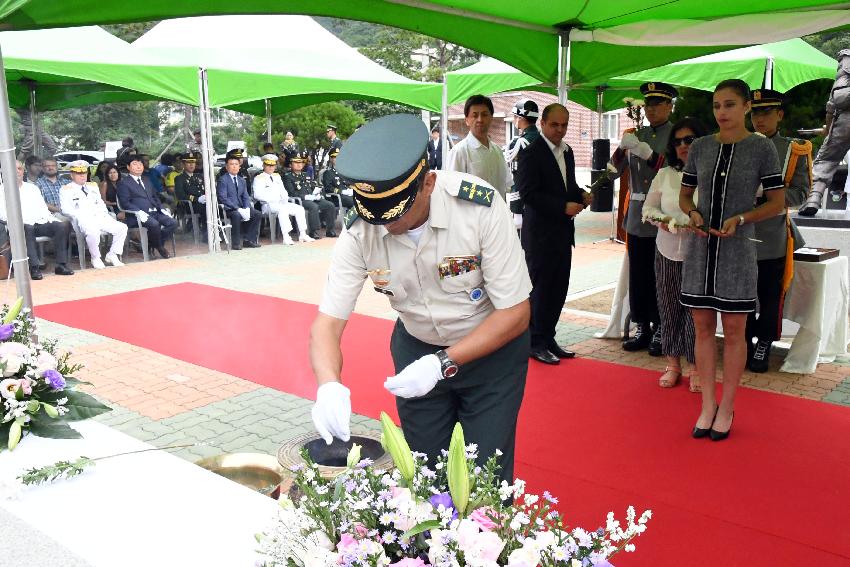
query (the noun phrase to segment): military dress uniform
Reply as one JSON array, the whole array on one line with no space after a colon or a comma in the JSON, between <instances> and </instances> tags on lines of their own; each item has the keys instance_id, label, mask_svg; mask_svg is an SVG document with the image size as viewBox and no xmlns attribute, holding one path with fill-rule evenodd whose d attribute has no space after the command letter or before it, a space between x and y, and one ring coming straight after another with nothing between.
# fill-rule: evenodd
<instances>
[{"instance_id":1,"label":"military dress uniform","mask_svg":"<svg viewBox=\"0 0 850 567\"><path fill-rule=\"evenodd\" d=\"M629 348L629 341L623 345L628 350L638 350L647 346L651 326L656 326L651 342L658 347L650 352L660 354L660 330L654 269L657 228L653 225L642 221L642 209L653 180L660 169L665 166L665 155L669 138L672 134L672 124L668 121L661 125L642 127L634 133L638 140L647 143L652 153L646 158L636 155L634 150L625 150L621 147L614 152L610 162L618 171L613 177L618 177L628 166L630 177L629 202L624 227L628 235L627 250L629 262L629 297L631 321L639 325L634 340L635 348ZM672 100L678 94L675 88L664 83L655 82L642 84L640 89L645 98Z\"/></svg>"},{"instance_id":2,"label":"military dress uniform","mask_svg":"<svg viewBox=\"0 0 850 567\"><path fill-rule=\"evenodd\" d=\"M468 335L497 309L508 309L528 300L531 286L523 255L504 202L494 189L481 184L481 180L463 172L436 171L436 184L431 195L428 220L418 230L393 236L383 225L402 217L412 206L428 170L426 152L428 131L420 119L409 115L392 115L370 122L350 138L337 166L341 174L353 183L355 205L346 216L347 228L336 245L319 311L336 319L349 319L365 279L371 276L374 292L384 295L399 315L389 346L397 373L436 355L442 377L434 379L433 389L408 397L387 385L397 396L397 408L404 434L411 448L434 458L448 446L455 422L461 422L467 442L478 444L480 463L502 450L503 479L512 479L515 430L526 378L529 337L527 329L493 353L458 367L445 357L444 350Z\"/></svg>"},{"instance_id":3,"label":"military dress uniform","mask_svg":"<svg viewBox=\"0 0 850 567\"><path fill-rule=\"evenodd\" d=\"M747 319L746 336L748 347L748 365L752 371L763 372L767 370L768 357L772 343L780 338L784 297L793 274L793 250L804 244L794 239L796 233L786 208L781 215L758 222L754 225L758 269L757 292L759 308L758 313L750 312ZM785 199L787 207L799 207L804 203L811 188L810 168L812 144L808 141L791 139L777 133L771 137L783 168L782 175L785 182ZM752 91L751 107L754 113L761 109L784 108L784 94L768 89L757 89ZM755 206L765 203L767 199L759 189ZM753 338L759 338L754 348L752 342Z\"/></svg>"},{"instance_id":4,"label":"military dress uniform","mask_svg":"<svg viewBox=\"0 0 850 567\"><path fill-rule=\"evenodd\" d=\"M539 137L540 133L535 123L532 123L524 129L520 135L513 138L506 149L505 154L505 158L512 172L516 171L518 164L518 157L520 152L527 147ZM536 120L539 116L539 110L537 104L529 99L522 99L515 104L513 111L514 115ZM523 204L515 185L506 195L510 210L514 215L521 215L523 212Z\"/></svg>"},{"instance_id":5,"label":"military dress uniform","mask_svg":"<svg viewBox=\"0 0 850 567\"><path fill-rule=\"evenodd\" d=\"M329 163L328 167L322 172L322 183L325 195L332 194L338 194L343 208L347 210L354 206L353 191L348 185L344 183L335 168ZM330 152L329 157L336 158L340 151L336 149Z\"/></svg>"},{"instance_id":6,"label":"military dress uniform","mask_svg":"<svg viewBox=\"0 0 850 567\"><path fill-rule=\"evenodd\" d=\"M202 226L205 226L206 220L206 202L205 189L203 175L197 171L190 174L185 170L175 177L175 195L178 200L178 210L182 207L199 216L199 220ZM186 163L196 163L197 161L193 154L186 154L181 158L185 166ZM192 203L190 208L185 202Z\"/></svg>"},{"instance_id":7,"label":"military dress uniform","mask_svg":"<svg viewBox=\"0 0 850 567\"><path fill-rule=\"evenodd\" d=\"M112 240L110 249L106 256L106 262L116 266L124 265L118 257L122 254L125 241L128 230L128 226L112 217L100 194L100 190L95 182L87 182L81 185L72 181L62 186L60 193L60 203L62 214L72 218L78 229L84 235L94 268L101 269L105 267L99 250L101 231L111 234ZM82 159L69 164L70 171L74 173L87 173L89 164ZM85 253L80 249L80 255Z\"/></svg>"},{"instance_id":8,"label":"military dress uniform","mask_svg":"<svg viewBox=\"0 0 850 567\"><path fill-rule=\"evenodd\" d=\"M263 204L263 208L267 208L270 212L278 215L285 244L294 244L289 233L293 230L290 215L295 217L301 241L309 241L305 208L296 203L290 202L280 174L276 172L270 174L263 171L254 176L253 187L254 198ZM267 154L262 157L263 165L277 165L279 159L273 154Z\"/></svg>"},{"instance_id":9,"label":"military dress uniform","mask_svg":"<svg viewBox=\"0 0 850 567\"><path fill-rule=\"evenodd\" d=\"M289 170L283 177L284 186L289 196L295 198L299 198L307 216L308 232L311 238L319 238L318 231L324 223L326 230L326 236L332 237L336 235L334 231L334 226L336 218L336 208L332 203L322 197L321 190L313 179L302 171L297 173ZM307 151L302 151L291 158L291 162L299 161L307 163Z\"/></svg>"}]
</instances>

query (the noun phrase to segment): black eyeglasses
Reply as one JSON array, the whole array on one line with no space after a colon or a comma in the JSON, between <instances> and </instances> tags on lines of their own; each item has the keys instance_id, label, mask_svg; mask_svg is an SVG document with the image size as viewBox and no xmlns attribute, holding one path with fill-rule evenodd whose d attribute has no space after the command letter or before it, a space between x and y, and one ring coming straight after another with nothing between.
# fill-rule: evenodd
<instances>
[{"instance_id":1,"label":"black eyeglasses","mask_svg":"<svg viewBox=\"0 0 850 567\"><path fill-rule=\"evenodd\" d=\"M692 144L697 137L693 135L689 135L681 138L675 137L673 139L673 144L675 148L683 144L688 145Z\"/></svg>"}]
</instances>

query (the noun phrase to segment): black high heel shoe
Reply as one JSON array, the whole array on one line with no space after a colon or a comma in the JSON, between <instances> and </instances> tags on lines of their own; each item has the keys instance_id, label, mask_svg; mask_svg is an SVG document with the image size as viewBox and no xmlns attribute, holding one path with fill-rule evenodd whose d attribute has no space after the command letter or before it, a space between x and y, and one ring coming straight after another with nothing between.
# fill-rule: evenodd
<instances>
[{"instance_id":1,"label":"black high heel shoe","mask_svg":"<svg viewBox=\"0 0 850 567\"><path fill-rule=\"evenodd\" d=\"M732 419L728 430L724 432L720 432L713 429L713 423L709 433L711 441L720 441L724 440L729 437L734 419L734 410L732 413Z\"/></svg>"},{"instance_id":2,"label":"black high heel shoe","mask_svg":"<svg viewBox=\"0 0 850 567\"><path fill-rule=\"evenodd\" d=\"M706 437L710 435L710 433L714 431L712 428L718 412L720 406L716 406L715 413L711 423L710 427L705 429L694 426L692 434L692 438L698 439Z\"/></svg>"}]
</instances>

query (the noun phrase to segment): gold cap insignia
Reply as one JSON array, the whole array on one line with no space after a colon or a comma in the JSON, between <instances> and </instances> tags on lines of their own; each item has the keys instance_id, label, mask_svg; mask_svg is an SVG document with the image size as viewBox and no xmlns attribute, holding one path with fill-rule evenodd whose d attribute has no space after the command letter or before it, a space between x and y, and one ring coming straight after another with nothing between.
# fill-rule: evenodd
<instances>
[{"instance_id":1,"label":"gold cap insignia","mask_svg":"<svg viewBox=\"0 0 850 567\"><path fill-rule=\"evenodd\" d=\"M648 89L649 91L653 91L656 90L655 85L654 83L649 83L648 85Z\"/></svg>"},{"instance_id":2,"label":"gold cap insignia","mask_svg":"<svg viewBox=\"0 0 850 567\"><path fill-rule=\"evenodd\" d=\"M358 189L363 192L369 193L373 193L375 191L375 187L372 185L367 183L359 182L360 183L355 183L354 186Z\"/></svg>"},{"instance_id":3,"label":"gold cap insignia","mask_svg":"<svg viewBox=\"0 0 850 567\"><path fill-rule=\"evenodd\" d=\"M754 90L753 96L754 100L761 100L762 96L762 95L761 91L757 90L755 92Z\"/></svg>"}]
</instances>

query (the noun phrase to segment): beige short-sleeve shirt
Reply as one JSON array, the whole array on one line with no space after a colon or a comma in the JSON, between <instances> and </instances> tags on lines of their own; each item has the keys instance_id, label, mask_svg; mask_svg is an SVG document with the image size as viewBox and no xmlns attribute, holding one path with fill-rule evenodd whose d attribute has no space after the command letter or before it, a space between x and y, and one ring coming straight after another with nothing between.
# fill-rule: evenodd
<instances>
[{"instance_id":1,"label":"beige short-sleeve shirt","mask_svg":"<svg viewBox=\"0 0 850 567\"><path fill-rule=\"evenodd\" d=\"M457 197L462 184L481 186L481 179L465 173L438 170L436 184L432 194L428 224L417 245L406 235L392 235L382 226L377 226L358 220L342 234L336 245L319 311L335 318L348 319L370 270L390 270L388 283L375 292L385 294L410 334L426 343L439 346L451 346L473 330L494 310L510 308L529 298L531 286L523 253L504 200L494 190L490 207ZM480 257L480 269L441 278L439 268L446 258L460 258L470 256Z\"/></svg>"}]
</instances>

